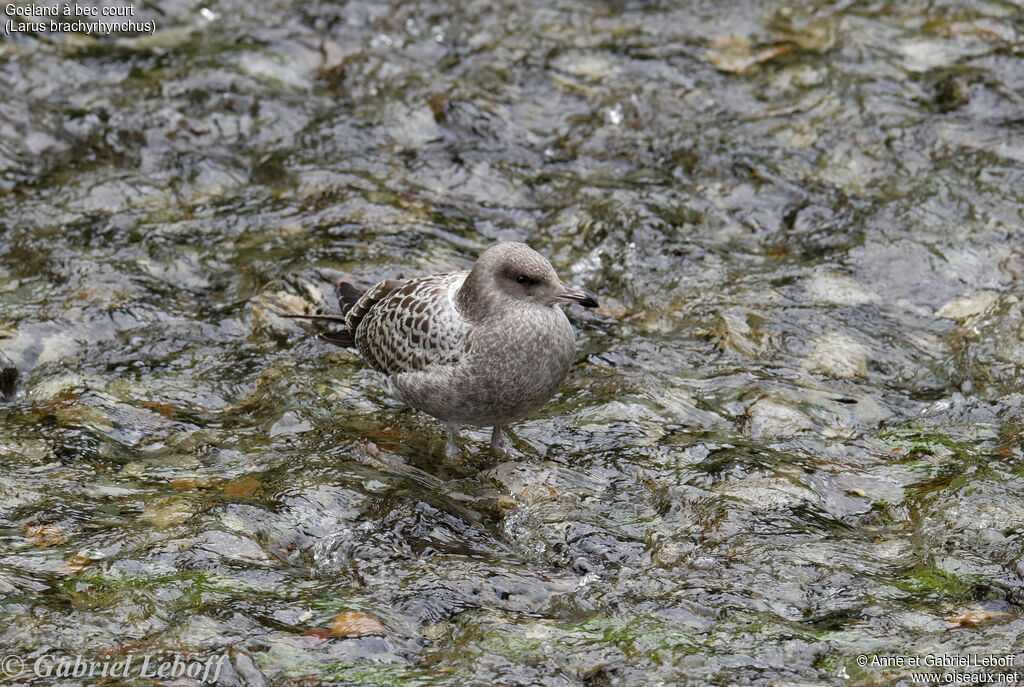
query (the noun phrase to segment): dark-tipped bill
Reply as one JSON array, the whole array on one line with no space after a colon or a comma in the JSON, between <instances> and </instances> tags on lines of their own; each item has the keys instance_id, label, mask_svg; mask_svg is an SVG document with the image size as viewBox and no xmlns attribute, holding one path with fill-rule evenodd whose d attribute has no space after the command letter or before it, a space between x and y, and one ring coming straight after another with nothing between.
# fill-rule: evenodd
<instances>
[{"instance_id":1,"label":"dark-tipped bill","mask_svg":"<svg viewBox=\"0 0 1024 687\"><path fill-rule=\"evenodd\" d=\"M556 301L572 303L576 302L587 308L594 308L599 306L598 301L591 295L581 290L575 290L566 289L562 293L555 297Z\"/></svg>"}]
</instances>

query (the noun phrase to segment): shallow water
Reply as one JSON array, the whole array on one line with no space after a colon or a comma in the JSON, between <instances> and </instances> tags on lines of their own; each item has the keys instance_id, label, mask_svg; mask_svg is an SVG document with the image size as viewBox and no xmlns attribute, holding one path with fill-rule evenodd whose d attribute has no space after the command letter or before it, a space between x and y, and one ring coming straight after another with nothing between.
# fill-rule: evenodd
<instances>
[{"instance_id":1,"label":"shallow water","mask_svg":"<svg viewBox=\"0 0 1024 687\"><path fill-rule=\"evenodd\" d=\"M137 20L157 22L156 35L118 38L19 34L0 45L0 350L19 372L11 397L0 405L0 650L15 684L119 684L119 677L58 676L61 660L126 661L139 684L198 684L204 677L151 676L160 662L222 662L220 684L918 685L917 668L1022 677L1024 634L1024 385L1024 176L1022 12L1014 3L512 3L220 3L206 7L159 1L137 8ZM524 240L550 258L565 281L598 295L599 311L568 310L577 332L578 360L561 392L540 414L511 428L511 461L490 460L487 429L462 432L463 461L445 462L440 424L389 399L384 382L353 354L312 339L313 327L274 316L287 309L333 311L329 284L344 273L380 278L464 268L496 240ZM956 666L970 655L1002 661L1001 667Z\"/></svg>"}]
</instances>

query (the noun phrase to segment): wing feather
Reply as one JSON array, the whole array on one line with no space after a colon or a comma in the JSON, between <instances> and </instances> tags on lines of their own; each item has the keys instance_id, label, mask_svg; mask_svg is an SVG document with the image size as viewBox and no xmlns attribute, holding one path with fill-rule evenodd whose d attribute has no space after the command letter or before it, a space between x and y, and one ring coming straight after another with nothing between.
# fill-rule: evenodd
<instances>
[{"instance_id":1,"label":"wing feather","mask_svg":"<svg viewBox=\"0 0 1024 687\"><path fill-rule=\"evenodd\" d=\"M432 275L398 282L383 282L372 289L355 304L347 317L351 319L358 309L368 304L374 291L378 292L373 303L357 316L355 342L362 355L376 369L390 375L421 370L434 365L451 365L458 361L464 352L469 325L455 307L450 294L461 286L467 272Z\"/></svg>"}]
</instances>

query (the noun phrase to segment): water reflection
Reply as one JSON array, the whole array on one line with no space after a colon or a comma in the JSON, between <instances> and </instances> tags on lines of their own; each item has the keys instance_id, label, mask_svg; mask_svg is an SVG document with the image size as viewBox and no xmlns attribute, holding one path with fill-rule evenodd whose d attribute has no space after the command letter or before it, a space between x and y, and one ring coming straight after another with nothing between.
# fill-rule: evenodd
<instances>
[{"instance_id":1,"label":"water reflection","mask_svg":"<svg viewBox=\"0 0 1024 687\"><path fill-rule=\"evenodd\" d=\"M1020 73L1018 10L1002 3L844 6L588 4L228 4L204 12L166 3L137 8L161 27L156 36L122 40L19 34L0 47L0 195L0 347L19 374L14 397L0 404L0 596L3 646L30 662L43 649L95 657L182 651L202 659L229 651L224 685L334 680L354 684L619 684L894 683L908 673L857 665L857 655L1000 654L1020 644L1022 283ZM498 465L482 454L453 465L440 460L444 438L431 421L396 404L356 356L311 341L307 330L270 314L282 301L330 309L330 283L344 273L383 278L463 268L496 240L527 240L571 282L604 295L599 313L571 312L580 352L564 388L538 416L512 427L512 459Z\"/></svg>"}]
</instances>

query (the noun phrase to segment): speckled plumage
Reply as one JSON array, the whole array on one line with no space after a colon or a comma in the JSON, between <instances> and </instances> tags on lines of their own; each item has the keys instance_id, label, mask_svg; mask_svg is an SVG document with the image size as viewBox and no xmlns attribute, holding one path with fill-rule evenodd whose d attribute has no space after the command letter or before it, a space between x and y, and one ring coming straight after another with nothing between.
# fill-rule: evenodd
<instances>
[{"instance_id":1,"label":"speckled plumage","mask_svg":"<svg viewBox=\"0 0 1024 687\"><path fill-rule=\"evenodd\" d=\"M381 282L362 294L348 284L339 285L339 297L349 332L334 341L340 345L355 345L371 367L388 375L395 395L404 402L447 423L450 428L464 424L495 427L491 444L496 454L502 454L500 427L534 413L554 395L567 373L575 353L574 331L557 303L574 301L593 308L598 303L584 292L565 290L548 261L524 244L508 243L492 247L479 258L472 270ZM448 453L455 451L451 433Z\"/></svg>"},{"instance_id":2,"label":"speckled plumage","mask_svg":"<svg viewBox=\"0 0 1024 687\"><path fill-rule=\"evenodd\" d=\"M450 295L461 286L468 272L432 275L404 281L387 280L376 285L360 298L346 316L346 324L355 334L355 343L362 356L374 369L392 376L422 370L430 366L457 364L463 352L470 323L454 309Z\"/></svg>"}]
</instances>

